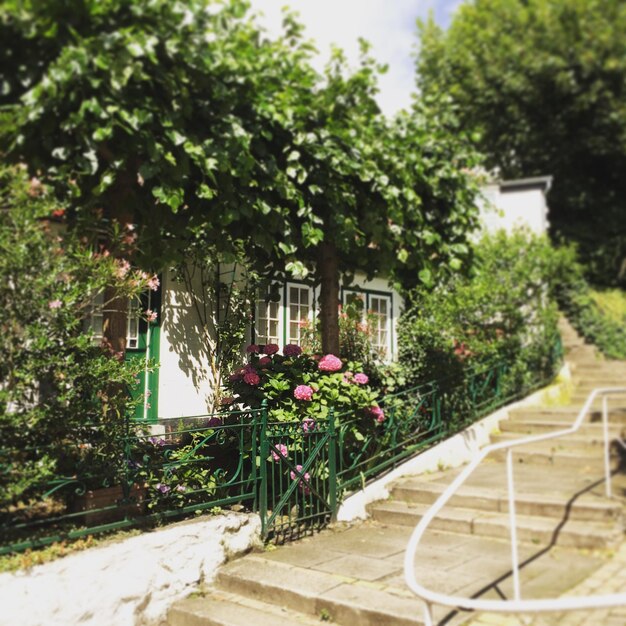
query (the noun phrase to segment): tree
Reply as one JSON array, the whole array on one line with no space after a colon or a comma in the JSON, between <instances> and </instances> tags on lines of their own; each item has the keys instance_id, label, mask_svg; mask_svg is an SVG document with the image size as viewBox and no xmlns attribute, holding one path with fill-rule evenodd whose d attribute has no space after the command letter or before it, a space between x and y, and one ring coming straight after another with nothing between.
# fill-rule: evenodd
<instances>
[{"instance_id":1,"label":"tree","mask_svg":"<svg viewBox=\"0 0 626 626\"><path fill-rule=\"evenodd\" d=\"M308 63L312 47L302 39L302 27L287 13L282 37L270 41L248 15L245 1L97 0L6 2L4 4L0 35L7 43L0 63L6 108L0 126L8 157L25 161L53 182L77 228L85 229L106 220L136 224L137 242L134 260L156 269L185 260L189 250L203 246L226 260L239 259L242 248L256 271L269 277L314 272L322 287L323 349L337 352L339 274L359 269L370 275L379 272L430 279L433 267L441 262L456 271L468 253L464 241L475 212L466 176L459 169L474 162L462 139L431 111L387 123L374 102L377 68L364 49L363 63L350 73L338 52L322 80ZM12 62L23 46L29 50L23 67Z\"/></svg>"},{"instance_id":2,"label":"tree","mask_svg":"<svg viewBox=\"0 0 626 626\"><path fill-rule=\"evenodd\" d=\"M555 181L549 198L553 233L577 241L597 281L615 282L626 259L626 179L621 175L626 165L626 5L619 0L480 0L462 5L445 33L431 21L421 24L421 46L417 62L417 83L423 93L446 93L457 105L463 125L480 133L479 148L487 155L487 166L500 168L504 177L522 177L553 173Z\"/></svg>"}]
</instances>

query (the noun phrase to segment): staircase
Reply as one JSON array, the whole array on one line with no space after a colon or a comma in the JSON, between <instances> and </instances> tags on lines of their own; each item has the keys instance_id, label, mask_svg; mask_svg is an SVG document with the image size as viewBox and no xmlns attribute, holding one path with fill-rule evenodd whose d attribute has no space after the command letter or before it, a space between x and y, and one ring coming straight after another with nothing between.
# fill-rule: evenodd
<instances>
[{"instance_id":1,"label":"staircase","mask_svg":"<svg viewBox=\"0 0 626 626\"><path fill-rule=\"evenodd\" d=\"M200 626L275 625L277 618L284 624L318 624L323 620L347 626L405 626L422 624L422 605L405 587L402 569L404 551L413 527L460 470L443 470L436 473L403 479L394 484L390 499L370 505L370 520L350 526L337 526L298 543L249 555L222 567L215 582L170 608L168 626ZM623 539L622 505L604 496L601 423L595 411L577 434L524 447L515 452L516 507L523 597L556 597L586 578ZM453 595L501 598L511 595L509 528L504 456L493 454L477 469L430 526L416 555L418 579L431 589ZM626 364L601 361L593 348L585 345L564 321L561 330L576 384L566 406L514 409L493 436L493 442L560 429L572 423L592 387L626 385ZM438 607L434 618L442 624L461 624L473 616ZM624 408L613 418L612 432L617 436L626 423L626 397L610 403ZM626 493L626 482L620 473L614 477L614 493ZM613 460L615 469L622 463L618 454Z\"/></svg>"}]
</instances>

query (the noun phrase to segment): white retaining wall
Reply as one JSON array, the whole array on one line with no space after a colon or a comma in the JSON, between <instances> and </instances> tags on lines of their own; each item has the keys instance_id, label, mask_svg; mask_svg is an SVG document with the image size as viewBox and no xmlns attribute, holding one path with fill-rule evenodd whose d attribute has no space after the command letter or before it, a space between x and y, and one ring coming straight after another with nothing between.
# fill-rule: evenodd
<instances>
[{"instance_id":1,"label":"white retaining wall","mask_svg":"<svg viewBox=\"0 0 626 626\"><path fill-rule=\"evenodd\" d=\"M174 524L166 528L74 554L27 570L0 574L0 626L153 626L165 624L166 611L174 601L192 592L200 581L209 582L215 577L218 567L227 560L260 544L260 521L257 515L229 513L219 516Z\"/></svg>"}]
</instances>

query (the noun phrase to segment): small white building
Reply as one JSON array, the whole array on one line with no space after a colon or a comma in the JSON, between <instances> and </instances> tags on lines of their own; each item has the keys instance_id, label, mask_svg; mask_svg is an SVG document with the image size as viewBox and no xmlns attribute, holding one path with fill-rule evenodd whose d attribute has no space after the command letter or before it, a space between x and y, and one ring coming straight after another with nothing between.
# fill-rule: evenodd
<instances>
[{"instance_id":1,"label":"small white building","mask_svg":"<svg viewBox=\"0 0 626 626\"><path fill-rule=\"evenodd\" d=\"M549 225L548 216L548 208L546 196L550 189L552 182L552 176L537 177L513 180L488 182L483 188L483 197L480 202L481 220L485 231L492 232L503 229L509 232L522 226L539 235L547 234Z\"/></svg>"}]
</instances>

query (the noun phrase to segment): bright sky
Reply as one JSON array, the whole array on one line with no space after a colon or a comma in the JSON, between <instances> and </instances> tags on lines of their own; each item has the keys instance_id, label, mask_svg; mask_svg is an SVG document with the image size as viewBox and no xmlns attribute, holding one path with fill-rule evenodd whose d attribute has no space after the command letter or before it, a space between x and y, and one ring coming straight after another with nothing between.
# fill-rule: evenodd
<instances>
[{"instance_id":1,"label":"bright sky","mask_svg":"<svg viewBox=\"0 0 626 626\"><path fill-rule=\"evenodd\" d=\"M377 61L388 64L389 71L380 78L379 104L385 113L392 114L410 104L410 95L414 88L414 65L412 56L416 40L416 29L415 22L418 17L426 17L431 9L439 25L447 26L454 11L464 0L251 0L253 9L264 14L263 23L271 33L280 31L282 5L288 5L300 14L300 20L305 24L307 36L315 41L319 50L318 69L323 67L332 43L344 49L350 60L356 62L358 55L358 38L362 37L372 44L372 54Z\"/></svg>"}]
</instances>

